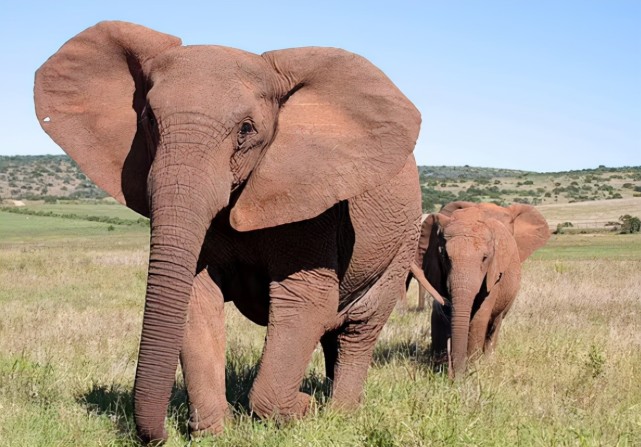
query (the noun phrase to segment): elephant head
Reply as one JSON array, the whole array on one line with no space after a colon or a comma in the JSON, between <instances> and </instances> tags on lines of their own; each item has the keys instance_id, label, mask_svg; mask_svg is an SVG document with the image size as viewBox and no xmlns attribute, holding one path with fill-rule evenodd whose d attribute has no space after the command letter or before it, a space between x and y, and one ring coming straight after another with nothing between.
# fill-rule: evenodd
<instances>
[{"instance_id":1,"label":"elephant head","mask_svg":"<svg viewBox=\"0 0 641 447\"><path fill-rule=\"evenodd\" d=\"M182 46L178 38L125 22L101 22L70 39L35 73L35 110L41 126L79 165L92 180L120 202L151 219L150 255L142 334L135 384L135 417L142 439L164 439L164 419L178 360L192 284L199 267L199 253L211 221L222 210L228 207L230 225L237 231L257 230L315 217L339 201L356 196L389 180L403 167L415 144L421 115L385 75L365 59L340 49L312 47L274 51L259 55L220 46Z\"/></svg>"},{"instance_id":2,"label":"elephant head","mask_svg":"<svg viewBox=\"0 0 641 447\"><path fill-rule=\"evenodd\" d=\"M518 288L521 263L538 248L544 245L549 237L548 225L542 215L532 206L517 204L507 207L502 207L489 203L476 204L468 202L453 202L443 207L439 213L429 215L423 224L418 257L426 274L437 291L449 298L451 305L451 365L450 376L459 376L465 371L468 354L468 339L471 315L495 288L499 289L508 282Z\"/></svg>"}]
</instances>

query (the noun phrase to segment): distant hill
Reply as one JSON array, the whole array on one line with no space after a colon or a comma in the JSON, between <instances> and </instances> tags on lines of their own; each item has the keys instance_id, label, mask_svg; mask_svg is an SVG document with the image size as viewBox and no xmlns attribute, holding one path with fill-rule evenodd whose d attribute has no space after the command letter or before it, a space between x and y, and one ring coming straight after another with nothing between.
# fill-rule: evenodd
<instances>
[{"instance_id":1,"label":"distant hill","mask_svg":"<svg viewBox=\"0 0 641 447\"><path fill-rule=\"evenodd\" d=\"M526 171L466 166L419 166L423 200L423 209L427 212L437 209L443 204L456 200L485 201L507 204L518 202L539 205L549 205L600 200L641 198L641 166L633 167L611 168L600 166L594 169L549 173L541 173ZM54 201L60 199L100 199L106 197L106 193L94 185L79 169L76 163L65 155L44 155L40 156L0 156L0 199Z\"/></svg>"},{"instance_id":2,"label":"distant hill","mask_svg":"<svg viewBox=\"0 0 641 447\"><path fill-rule=\"evenodd\" d=\"M105 198L107 194L99 188L81 172L77 164L66 155L40 155L38 156L0 156L0 199L35 200L64 198L73 199L90 199Z\"/></svg>"},{"instance_id":3,"label":"distant hill","mask_svg":"<svg viewBox=\"0 0 641 447\"><path fill-rule=\"evenodd\" d=\"M467 166L419 166L419 171L425 178L434 179L449 179L453 180L461 178L472 180L473 179L512 177L516 177L521 175L533 173L529 171L493 168L473 167Z\"/></svg>"},{"instance_id":4,"label":"distant hill","mask_svg":"<svg viewBox=\"0 0 641 447\"><path fill-rule=\"evenodd\" d=\"M419 166L424 211L430 212L451 201L462 200L477 202L492 202L503 205L514 203L523 203L537 205L547 205L604 200L641 198L641 166L632 167L610 168L603 166L597 168L572 171L540 173L535 172L489 168L444 166Z\"/></svg>"}]
</instances>

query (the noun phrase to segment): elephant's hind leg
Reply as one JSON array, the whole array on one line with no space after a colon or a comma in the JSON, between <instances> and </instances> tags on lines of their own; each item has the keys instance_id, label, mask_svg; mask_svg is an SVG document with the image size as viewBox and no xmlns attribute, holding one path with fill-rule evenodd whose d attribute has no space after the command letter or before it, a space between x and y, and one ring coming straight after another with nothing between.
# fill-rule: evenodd
<instances>
[{"instance_id":1,"label":"elephant's hind leg","mask_svg":"<svg viewBox=\"0 0 641 447\"><path fill-rule=\"evenodd\" d=\"M189 400L190 418L189 425L192 435L217 434L222 431L225 418L229 416L229 411L225 393L225 343L224 320L224 300L220 290L210 277L205 269L196 276L188 310L188 318L180 358Z\"/></svg>"},{"instance_id":2,"label":"elephant's hind leg","mask_svg":"<svg viewBox=\"0 0 641 447\"><path fill-rule=\"evenodd\" d=\"M332 407L340 409L353 409L361 403L364 384L377 340L397 301L397 297L405 291L404 281L407 269L401 268L409 263L409 257L402 255L408 258L407 262L394 260L391 268L386 271L372 287L352 308L348 310L346 322L336 331L336 350L333 374L332 395Z\"/></svg>"}]
</instances>

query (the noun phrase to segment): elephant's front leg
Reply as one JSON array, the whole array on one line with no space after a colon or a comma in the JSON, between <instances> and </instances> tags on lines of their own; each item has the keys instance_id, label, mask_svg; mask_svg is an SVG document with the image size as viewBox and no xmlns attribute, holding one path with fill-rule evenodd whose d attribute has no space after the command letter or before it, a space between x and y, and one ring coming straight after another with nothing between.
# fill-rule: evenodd
<instances>
[{"instance_id":1,"label":"elephant's front leg","mask_svg":"<svg viewBox=\"0 0 641 447\"><path fill-rule=\"evenodd\" d=\"M251 409L260 417L276 416L286 419L299 417L305 414L309 406L310 396L299 391L304 374L313 352L321 337L336 315L338 303L338 280L334 269L318 268L311 270L299 271L278 282L272 282L270 286L270 306L265 347L262 356L258 373L249 396Z\"/></svg>"},{"instance_id":2,"label":"elephant's front leg","mask_svg":"<svg viewBox=\"0 0 641 447\"><path fill-rule=\"evenodd\" d=\"M503 319L505 315L506 311L499 314L490 324L485 342L484 349L484 354L490 355L494 353L498 339L499 332L502 324Z\"/></svg>"},{"instance_id":3,"label":"elephant's front leg","mask_svg":"<svg viewBox=\"0 0 641 447\"><path fill-rule=\"evenodd\" d=\"M225 391L225 342L224 319L224 300L220 290L210 277L205 269L196 276L188 310L188 318L180 358L189 400L190 416L189 427L193 435L220 433L223 428L224 420L229 414Z\"/></svg>"},{"instance_id":4,"label":"elephant's front leg","mask_svg":"<svg viewBox=\"0 0 641 447\"><path fill-rule=\"evenodd\" d=\"M479 357L478 356L483 352L490 324L492 310L495 302L495 297L491 294L484 298L484 300L477 311L472 317L470 323L468 341L468 359L472 360Z\"/></svg>"}]
</instances>

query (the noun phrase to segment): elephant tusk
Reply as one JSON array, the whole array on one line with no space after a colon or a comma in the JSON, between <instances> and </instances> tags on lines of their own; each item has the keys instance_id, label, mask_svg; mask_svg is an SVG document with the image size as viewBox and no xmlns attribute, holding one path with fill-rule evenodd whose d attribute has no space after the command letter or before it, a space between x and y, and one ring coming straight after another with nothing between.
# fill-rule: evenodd
<instances>
[{"instance_id":1,"label":"elephant tusk","mask_svg":"<svg viewBox=\"0 0 641 447\"><path fill-rule=\"evenodd\" d=\"M411 264L411 272L412 274L422 287L428 291L432 297L442 305L445 306L445 301L443 298L429 282L425 276L421 268L413 261Z\"/></svg>"}]
</instances>

